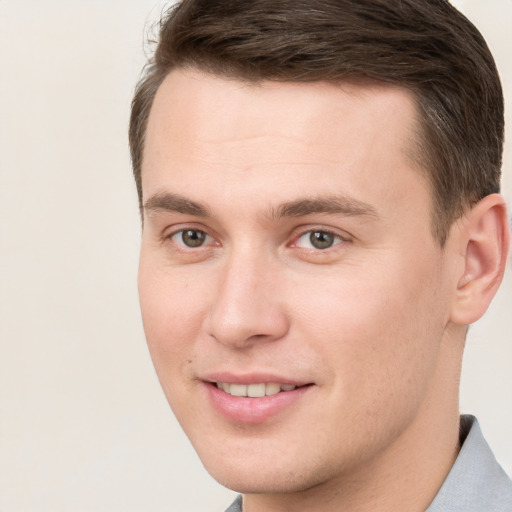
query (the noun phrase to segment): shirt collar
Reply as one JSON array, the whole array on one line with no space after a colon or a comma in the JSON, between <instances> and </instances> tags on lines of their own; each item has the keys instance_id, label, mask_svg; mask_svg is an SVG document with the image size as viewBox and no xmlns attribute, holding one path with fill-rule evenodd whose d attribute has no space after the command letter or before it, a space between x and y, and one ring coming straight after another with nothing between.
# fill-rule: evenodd
<instances>
[{"instance_id":1,"label":"shirt collar","mask_svg":"<svg viewBox=\"0 0 512 512\"><path fill-rule=\"evenodd\" d=\"M480 512L484 511L501 512L510 512L512 508L512 483L510 479L499 465L483 436L478 422L474 416L461 416L461 440L462 446L458 456L450 472L438 493L426 512Z\"/></svg>"}]
</instances>

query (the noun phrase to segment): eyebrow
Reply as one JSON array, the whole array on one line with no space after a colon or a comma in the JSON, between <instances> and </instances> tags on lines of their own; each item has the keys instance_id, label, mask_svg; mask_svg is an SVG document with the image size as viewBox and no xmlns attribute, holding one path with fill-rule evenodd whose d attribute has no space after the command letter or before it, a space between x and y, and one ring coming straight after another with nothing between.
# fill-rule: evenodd
<instances>
[{"instance_id":1,"label":"eyebrow","mask_svg":"<svg viewBox=\"0 0 512 512\"><path fill-rule=\"evenodd\" d=\"M171 193L157 193L149 198L144 204L144 211L149 213L154 212L172 212L191 215L194 216L209 217L210 216L208 208L200 203L191 200L179 195Z\"/></svg>"},{"instance_id":2,"label":"eyebrow","mask_svg":"<svg viewBox=\"0 0 512 512\"><path fill-rule=\"evenodd\" d=\"M275 208L271 208L268 217L272 220L290 217L300 217L315 214L334 214L352 217L366 217L376 219L381 218L376 209L371 205L351 197L342 195L332 195L303 198L284 203ZM203 217L211 217L209 209L204 205L177 194L164 192L153 195L144 203L144 210L149 213L166 212L171 212Z\"/></svg>"},{"instance_id":3,"label":"eyebrow","mask_svg":"<svg viewBox=\"0 0 512 512\"><path fill-rule=\"evenodd\" d=\"M271 214L271 219L278 219L284 217L299 217L314 214L337 214L352 217L358 216L379 219L380 216L375 208L371 205L351 197L341 195L333 195L331 196L323 196L300 199L282 204L277 209L272 209Z\"/></svg>"}]
</instances>

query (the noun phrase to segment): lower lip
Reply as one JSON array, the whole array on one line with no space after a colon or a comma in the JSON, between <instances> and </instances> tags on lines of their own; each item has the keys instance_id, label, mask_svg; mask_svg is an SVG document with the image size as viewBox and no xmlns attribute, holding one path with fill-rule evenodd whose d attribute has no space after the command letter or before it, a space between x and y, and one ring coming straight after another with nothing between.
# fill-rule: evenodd
<instances>
[{"instance_id":1,"label":"lower lip","mask_svg":"<svg viewBox=\"0 0 512 512\"><path fill-rule=\"evenodd\" d=\"M215 384L205 383L210 400L215 410L229 420L240 423L253 424L262 423L279 414L289 409L307 393L312 389L311 385L303 386L290 391L283 391L276 394L262 397L239 397L233 396L219 389Z\"/></svg>"}]
</instances>

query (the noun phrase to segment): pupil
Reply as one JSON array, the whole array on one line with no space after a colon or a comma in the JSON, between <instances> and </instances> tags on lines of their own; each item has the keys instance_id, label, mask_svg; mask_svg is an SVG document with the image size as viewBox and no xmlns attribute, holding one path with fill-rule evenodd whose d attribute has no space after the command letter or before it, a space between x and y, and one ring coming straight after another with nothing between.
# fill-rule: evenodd
<instances>
[{"instance_id":1,"label":"pupil","mask_svg":"<svg viewBox=\"0 0 512 512\"><path fill-rule=\"evenodd\" d=\"M205 235L202 231L194 230L185 230L182 234L182 238L183 242L186 246L193 247L197 247L202 245L205 239Z\"/></svg>"},{"instance_id":2,"label":"pupil","mask_svg":"<svg viewBox=\"0 0 512 512\"><path fill-rule=\"evenodd\" d=\"M313 246L318 249L325 249L331 247L334 241L334 235L320 231L310 233L310 241Z\"/></svg>"}]
</instances>

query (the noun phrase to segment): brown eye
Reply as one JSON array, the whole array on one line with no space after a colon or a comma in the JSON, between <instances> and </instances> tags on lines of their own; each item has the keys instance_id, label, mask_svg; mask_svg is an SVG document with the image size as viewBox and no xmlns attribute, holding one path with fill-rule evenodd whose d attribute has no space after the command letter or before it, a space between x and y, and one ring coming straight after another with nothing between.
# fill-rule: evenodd
<instances>
[{"instance_id":1,"label":"brown eye","mask_svg":"<svg viewBox=\"0 0 512 512\"><path fill-rule=\"evenodd\" d=\"M186 229L174 234L173 237L178 243L187 247L194 248L202 246L205 242L207 238L207 234L202 231L194 229Z\"/></svg>"},{"instance_id":2,"label":"brown eye","mask_svg":"<svg viewBox=\"0 0 512 512\"><path fill-rule=\"evenodd\" d=\"M309 234L309 239L312 246L317 249L327 249L333 245L336 237L331 233L326 232L322 231L314 231Z\"/></svg>"},{"instance_id":3,"label":"brown eye","mask_svg":"<svg viewBox=\"0 0 512 512\"><path fill-rule=\"evenodd\" d=\"M317 229L315 230L306 231L296 239L294 246L304 249L315 250L322 251L341 244L346 241L341 236L326 230Z\"/></svg>"}]
</instances>

